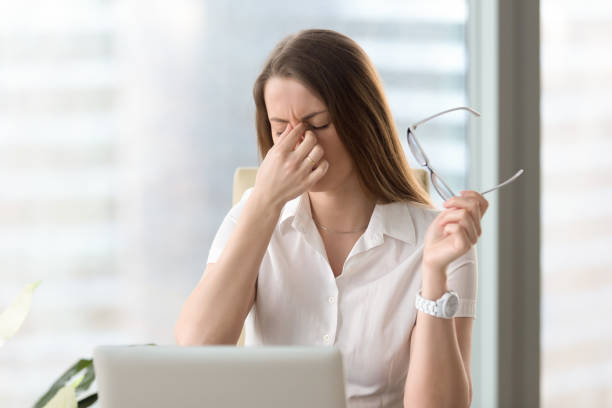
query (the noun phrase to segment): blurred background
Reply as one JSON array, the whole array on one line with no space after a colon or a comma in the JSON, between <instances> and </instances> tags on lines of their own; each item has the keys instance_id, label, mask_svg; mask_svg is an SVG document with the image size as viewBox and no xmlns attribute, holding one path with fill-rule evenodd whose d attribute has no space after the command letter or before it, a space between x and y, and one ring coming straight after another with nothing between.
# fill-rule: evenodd
<instances>
[{"instance_id":1,"label":"blurred background","mask_svg":"<svg viewBox=\"0 0 612 408\"><path fill-rule=\"evenodd\" d=\"M408 159L413 164L404 135L409 124L444 109L468 104L469 42L466 34L471 12L467 1L398 1L334 0L290 4L279 0L249 2L104 0L0 1L0 311L26 283L43 280L33 299L31 312L19 334L0 349L0 407L30 407L66 368L79 358L90 357L95 344L138 343L174 344L173 327L183 303L202 274L212 238L231 205L233 173L237 166L258 166L251 87L272 47L286 35L304 28L331 28L350 36L363 47L379 70ZM612 90L612 53L606 51L612 38L612 2L591 0L579 2L541 0L541 187L542 268L541 407L612 406L612 327L606 312L612 309L612 206L612 163L607 152L611 146L612 115L606 99ZM466 113L454 112L420 127L417 136L435 166L457 191L472 186L469 175L470 151Z\"/></svg>"},{"instance_id":2,"label":"blurred background","mask_svg":"<svg viewBox=\"0 0 612 408\"><path fill-rule=\"evenodd\" d=\"M612 308L612 162L609 155L612 147L612 108L608 101L612 92L612 2L593 0L577 2L566 0L541 0L541 290L541 393L542 407L612 407L612 324L609 315Z\"/></svg>"}]
</instances>

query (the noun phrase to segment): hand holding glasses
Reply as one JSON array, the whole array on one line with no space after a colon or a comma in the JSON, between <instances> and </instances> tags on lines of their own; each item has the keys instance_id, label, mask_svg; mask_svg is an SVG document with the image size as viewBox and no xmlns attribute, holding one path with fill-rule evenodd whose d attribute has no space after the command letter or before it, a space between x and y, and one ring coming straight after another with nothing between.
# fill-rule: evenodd
<instances>
[{"instance_id":1,"label":"hand holding glasses","mask_svg":"<svg viewBox=\"0 0 612 408\"><path fill-rule=\"evenodd\" d=\"M466 110L475 115L480 117L480 113L468 107L457 107L455 108L449 109L428 117L410 126L407 131L408 145L413 155L419 164L427 168L430 173L431 181L433 186L441 197L446 201L456 195L446 182L441 177L438 172L434 170L430 163L428 158L414 135L415 129L419 126L434 118L455 110ZM514 181L523 173L523 169L520 169L511 177L505 181L491 188L480 193L483 195L500 188Z\"/></svg>"}]
</instances>

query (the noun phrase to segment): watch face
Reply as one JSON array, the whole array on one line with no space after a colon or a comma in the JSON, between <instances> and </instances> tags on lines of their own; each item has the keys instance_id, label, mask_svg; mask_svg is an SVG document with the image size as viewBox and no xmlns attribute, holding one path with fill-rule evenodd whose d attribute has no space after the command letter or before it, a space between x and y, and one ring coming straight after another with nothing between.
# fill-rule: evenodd
<instances>
[{"instance_id":1,"label":"watch face","mask_svg":"<svg viewBox=\"0 0 612 408\"><path fill-rule=\"evenodd\" d=\"M454 316L457 311L458 307L458 299L457 295L453 294L449 296L445 305L445 314L448 316Z\"/></svg>"}]
</instances>

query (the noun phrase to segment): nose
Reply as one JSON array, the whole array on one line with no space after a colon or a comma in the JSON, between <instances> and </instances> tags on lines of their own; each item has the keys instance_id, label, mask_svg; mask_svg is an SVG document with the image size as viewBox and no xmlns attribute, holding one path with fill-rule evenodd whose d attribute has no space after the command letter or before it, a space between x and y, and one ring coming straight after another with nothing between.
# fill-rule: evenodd
<instances>
[{"instance_id":1,"label":"nose","mask_svg":"<svg viewBox=\"0 0 612 408\"><path fill-rule=\"evenodd\" d=\"M293 129L301 123L304 127L304 131L311 130L311 128L307 122L302 122L296 119L290 119L289 123L287 125L291 131ZM304 136L303 134L301 137L301 140L303 140ZM285 131L287 128L288 127L285 127Z\"/></svg>"}]
</instances>

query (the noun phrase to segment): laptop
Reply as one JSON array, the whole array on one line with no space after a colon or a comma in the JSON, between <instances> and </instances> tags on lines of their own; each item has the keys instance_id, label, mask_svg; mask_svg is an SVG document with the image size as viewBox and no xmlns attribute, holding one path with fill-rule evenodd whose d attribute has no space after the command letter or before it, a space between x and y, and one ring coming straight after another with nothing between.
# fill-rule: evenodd
<instances>
[{"instance_id":1,"label":"laptop","mask_svg":"<svg viewBox=\"0 0 612 408\"><path fill-rule=\"evenodd\" d=\"M144 407L157 408L202 408L211 407L226 408L262 407L271 408L301 407L346 408L344 372L340 350L335 347L325 346L208 346L194 347L143 345L130 346L120 345L96 346L93 355L100 408Z\"/></svg>"}]
</instances>

